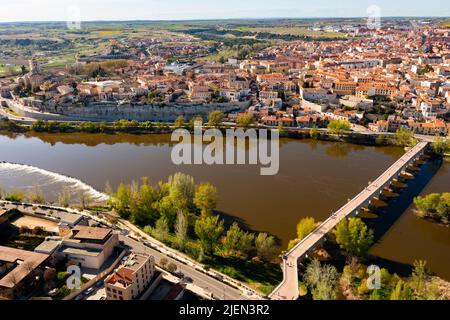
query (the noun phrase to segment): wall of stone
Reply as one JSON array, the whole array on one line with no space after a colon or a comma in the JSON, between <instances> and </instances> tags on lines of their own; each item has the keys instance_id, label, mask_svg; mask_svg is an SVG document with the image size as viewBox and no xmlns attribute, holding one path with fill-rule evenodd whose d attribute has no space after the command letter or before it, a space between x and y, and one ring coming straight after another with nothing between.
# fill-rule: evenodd
<instances>
[{"instance_id":1,"label":"wall of stone","mask_svg":"<svg viewBox=\"0 0 450 320\"><path fill-rule=\"evenodd\" d=\"M58 107L58 113L43 112L12 102L8 103L14 111L22 116L43 120L61 120L84 121L113 121L121 119L145 121L174 122L179 116L183 116L188 120L198 115L205 117L211 112L217 110L224 112L240 111L249 107L250 101L242 102L219 104L214 104L180 105L176 104L156 105L135 105L127 104L121 105L117 103L94 103L87 106L81 106L77 105L65 107Z\"/></svg>"}]
</instances>

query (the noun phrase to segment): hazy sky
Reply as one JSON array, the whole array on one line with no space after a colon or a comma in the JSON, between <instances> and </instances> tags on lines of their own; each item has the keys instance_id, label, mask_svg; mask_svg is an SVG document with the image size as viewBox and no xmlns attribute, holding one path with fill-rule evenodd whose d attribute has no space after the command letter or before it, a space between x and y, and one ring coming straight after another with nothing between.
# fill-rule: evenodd
<instances>
[{"instance_id":1,"label":"hazy sky","mask_svg":"<svg viewBox=\"0 0 450 320\"><path fill-rule=\"evenodd\" d=\"M444 0L321 0L182 0L0 0L0 22L17 21L66 21L79 12L82 21L95 20L172 20L195 19L283 17L357 17L367 16L367 8L372 5L376 5L380 7L383 16L450 16L450 0Z\"/></svg>"}]
</instances>

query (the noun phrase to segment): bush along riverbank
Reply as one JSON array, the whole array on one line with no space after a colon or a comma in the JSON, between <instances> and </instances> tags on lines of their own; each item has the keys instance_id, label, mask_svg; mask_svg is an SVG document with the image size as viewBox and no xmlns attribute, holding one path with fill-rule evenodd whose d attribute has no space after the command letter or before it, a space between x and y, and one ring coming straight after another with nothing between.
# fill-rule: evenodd
<instances>
[{"instance_id":1,"label":"bush along riverbank","mask_svg":"<svg viewBox=\"0 0 450 320\"><path fill-rule=\"evenodd\" d=\"M182 115L174 123L146 122L123 120L118 120L114 122L69 122L47 121L38 120L32 124L23 124L6 119L0 121L0 131L19 133L35 132L40 133L89 133L94 134L98 133L109 134L123 133L136 134L171 134L175 129L182 128L193 132L195 121L204 122L201 116L194 117L188 123ZM285 128L280 125L277 129L281 138L310 139L331 142L342 142L360 145L373 146L393 146L410 147L418 143L412 131L402 128L394 134L364 134L356 132L350 130L351 125L348 121L334 120L329 123L328 128ZM225 130L235 126L223 124L224 114L214 110L208 117L208 121L204 123L202 129L215 128L226 134ZM450 140L443 137L436 137L432 147L435 153L444 157L450 153ZM264 129L274 130L274 128L258 124L254 118L246 119L246 116L241 116L237 121L236 126L243 129L253 128L257 130Z\"/></svg>"},{"instance_id":2,"label":"bush along riverbank","mask_svg":"<svg viewBox=\"0 0 450 320\"><path fill-rule=\"evenodd\" d=\"M86 122L74 123L51 121L38 121L30 125L24 124L9 120L2 120L0 123L0 131L16 133L67 133L114 134L120 133L139 134L171 134L175 129L182 128L192 131L194 126L191 120L189 123L176 123L172 124L153 122L142 122L123 120L119 120L111 123L107 122ZM312 129L282 129L279 136L283 138L302 139L312 139L320 141L337 142L343 142L362 145L373 146L384 146L397 145L395 139L391 136L378 136L349 132L338 134L322 131L317 133ZM225 132L226 129L233 127L224 125L216 126L209 126L205 123L204 131L209 127L213 127ZM252 128L258 130L262 128L255 125L242 126L243 129Z\"/></svg>"},{"instance_id":3,"label":"bush along riverbank","mask_svg":"<svg viewBox=\"0 0 450 320\"><path fill-rule=\"evenodd\" d=\"M415 197L414 202L416 209L416 215L421 218L429 220L450 227L450 193L447 192L442 194L434 193L423 196Z\"/></svg>"},{"instance_id":4,"label":"bush along riverbank","mask_svg":"<svg viewBox=\"0 0 450 320\"><path fill-rule=\"evenodd\" d=\"M51 121L37 121L30 125L22 124L9 120L2 120L0 123L0 131L6 131L18 133L33 132L58 133L105 133L109 134L120 133L133 133L137 134L154 133L170 133L173 128L166 124L151 122L142 122L123 120L119 120L112 123L102 122L86 122L74 123Z\"/></svg>"}]
</instances>

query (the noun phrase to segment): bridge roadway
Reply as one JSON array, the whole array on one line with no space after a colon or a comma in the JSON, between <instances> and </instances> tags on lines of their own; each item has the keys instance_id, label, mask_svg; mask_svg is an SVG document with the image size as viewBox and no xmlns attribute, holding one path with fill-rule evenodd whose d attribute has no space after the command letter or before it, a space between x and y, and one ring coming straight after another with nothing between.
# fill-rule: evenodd
<instances>
[{"instance_id":1,"label":"bridge roadway","mask_svg":"<svg viewBox=\"0 0 450 320\"><path fill-rule=\"evenodd\" d=\"M273 300L293 300L297 299L299 295L298 270L298 261L323 240L324 236L332 230L341 220L358 214L358 210L369 204L372 198L377 196L382 192L384 188L390 185L390 181L399 176L404 169L415 160L418 156L422 155L429 142L422 141L409 150L396 162L365 189L336 212L300 242L286 254L283 257L283 271L284 275L283 280L277 288L271 293L270 298Z\"/></svg>"}]
</instances>

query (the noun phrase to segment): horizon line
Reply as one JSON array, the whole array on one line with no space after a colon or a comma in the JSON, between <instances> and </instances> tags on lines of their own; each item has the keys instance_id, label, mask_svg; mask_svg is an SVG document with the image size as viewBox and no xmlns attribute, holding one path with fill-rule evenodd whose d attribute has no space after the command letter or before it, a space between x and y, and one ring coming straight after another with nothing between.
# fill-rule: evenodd
<instances>
[{"instance_id":1,"label":"horizon line","mask_svg":"<svg viewBox=\"0 0 450 320\"><path fill-rule=\"evenodd\" d=\"M341 16L320 16L298 17L281 17L250 17L228 18L202 18L196 19L192 18L182 19L140 19L122 20L118 19L86 20L81 20L80 23L111 22L185 22L208 21L221 21L244 20L276 20L280 19L285 20L299 20L303 19L307 20L316 19L367 19L367 16L347 16L349 17ZM25 23L66 23L68 20L18 20L14 21L0 21L0 24ZM388 19L397 18L406 19L410 18L421 19L449 19L450 16L415 16L407 15L403 16L382 16L381 19Z\"/></svg>"}]
</instances>

